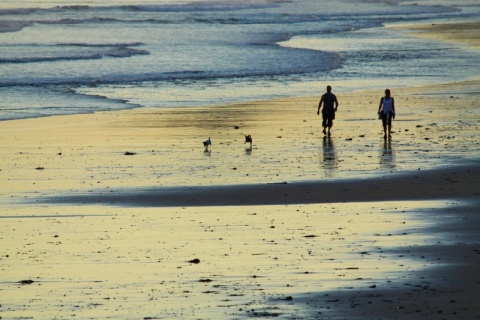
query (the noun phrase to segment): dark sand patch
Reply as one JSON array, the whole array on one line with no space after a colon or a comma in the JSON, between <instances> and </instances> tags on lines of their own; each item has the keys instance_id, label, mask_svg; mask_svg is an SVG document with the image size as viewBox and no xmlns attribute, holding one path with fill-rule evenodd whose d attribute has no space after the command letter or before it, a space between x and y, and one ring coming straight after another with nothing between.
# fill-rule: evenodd
<instances>
[{"instance_id":1,"label":"dark sand patch","mask_svg":"<svg viewBox=\"0 0 480 320\"><path fill-rule=\"evenodd\" d=\"M193 206L226 206L331 203L371 201L389 201L418 200L480 198L480 166L476 160L466 164L430 170L421 170L413 172L398 174L390 174L380 178L302 182L268 184L221 186L156 188L129 190L105 190L78 195L72 194L49 197L38 197L32 200L38 203L131 206L158 206L162 207Z\"/></svg>"}]
</instances>

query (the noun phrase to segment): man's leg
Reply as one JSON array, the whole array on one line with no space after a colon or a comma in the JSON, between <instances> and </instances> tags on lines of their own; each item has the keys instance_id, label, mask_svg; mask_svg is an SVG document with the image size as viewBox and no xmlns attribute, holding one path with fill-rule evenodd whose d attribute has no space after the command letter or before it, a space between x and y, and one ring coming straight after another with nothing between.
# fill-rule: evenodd
<instances>
[{"instance_id":1,"label":"man's leg","mask_svg":"<svg viewBox=\"0 0 480 320\"><path fill-rule=\"evenodd\" d=\"M331 128L333 125L333 120L330 116L328 119L327 125L328 123L328 136L330 136L331 135L330 130L331 132Z\"/></svg>"},{"instance_id":2,"label":"man's leg","mask_svg":"<svg viewBox=\"0 0 480 320\"><path fill-rule=\"evenodd\" d=\"M326 130L327 124L328 119L325 114L322 114L322 119L323 119L322 121L323 133L326 134Z\"/></svg>"}]
</instances>

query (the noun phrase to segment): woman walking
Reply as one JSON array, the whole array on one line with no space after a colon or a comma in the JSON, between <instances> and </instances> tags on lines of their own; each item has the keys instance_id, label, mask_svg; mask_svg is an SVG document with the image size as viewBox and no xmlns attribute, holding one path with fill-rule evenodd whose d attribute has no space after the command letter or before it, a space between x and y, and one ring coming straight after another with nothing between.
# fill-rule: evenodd
<instances>
[{"instance_id":1,"label":"woman walking","mask_svg":"<svg viewBox=\"0 0 480 320\"><path fill-rule=\"evenodd\" d=\"M390 89L385 89L385 96L381 98L379 107L378 114L382 120L383 127L384 133L384 139L387 139L387 131L388 133L388 138L391 138L392 121L395 117L395 108L394 99L391 95Z\"/></svg>"}]
</instances>

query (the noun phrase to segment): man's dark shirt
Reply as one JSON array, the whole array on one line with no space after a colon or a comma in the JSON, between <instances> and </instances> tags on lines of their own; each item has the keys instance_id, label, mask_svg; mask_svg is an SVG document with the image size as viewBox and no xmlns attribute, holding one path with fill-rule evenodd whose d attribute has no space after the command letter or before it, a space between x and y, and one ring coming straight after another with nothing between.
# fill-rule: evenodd
<instances>
[{"instance_id":1,"label":"man's dark shirt","mask_svg":"<svg viewBox=\"0 0 480 320\"><path fill-rule=\"evenodd\" d=\"M336 96L332 93L326 92L322 97L324 105L323 108L322 113L332 115L330 114L334 114L334 104L336 100Z\"/></svg>"}]
</instances>

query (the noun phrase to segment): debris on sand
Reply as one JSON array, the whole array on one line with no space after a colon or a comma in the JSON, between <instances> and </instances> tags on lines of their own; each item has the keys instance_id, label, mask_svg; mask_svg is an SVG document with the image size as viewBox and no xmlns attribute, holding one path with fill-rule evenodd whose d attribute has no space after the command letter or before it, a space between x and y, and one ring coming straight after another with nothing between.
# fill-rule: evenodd
<instances>
[{"instance_id":1,"label":"debris on sand","mask_svg":"<svg viewBox=\"0 0 480 320\"><path fill-rule=\"evenodd\" d=\"M200 262L200 260L197 258L187 261L190 263L197 264L201 263Z\"/></svg>"}]
</instances>

